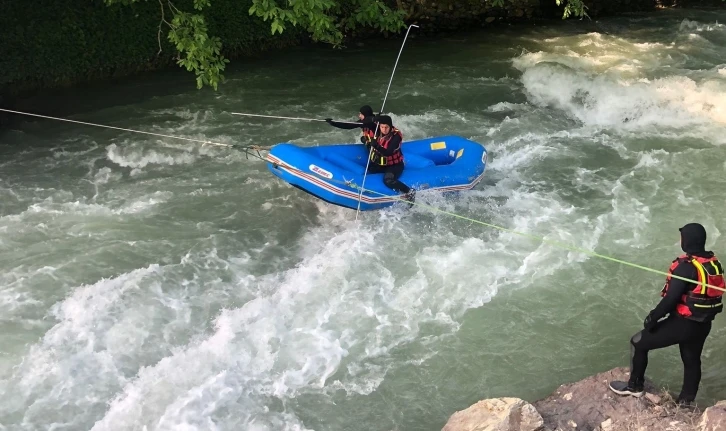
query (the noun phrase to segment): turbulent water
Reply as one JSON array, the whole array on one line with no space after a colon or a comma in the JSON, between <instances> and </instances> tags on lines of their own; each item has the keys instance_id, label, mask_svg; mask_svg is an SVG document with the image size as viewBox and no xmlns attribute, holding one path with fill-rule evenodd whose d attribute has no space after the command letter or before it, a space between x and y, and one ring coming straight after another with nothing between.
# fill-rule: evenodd
<instances>
[{"instance_id":1,"label":"turbulent water","mask_svg":"<svg viewBox=\"0 0 726 431\"><path fill-rule=\"evenodd\" d=\"M127 132L32 118L30 122L0 131L0 430L438 430L451 414L483 398L509 395L535 401L563 383L628 363L628 341L658 299L662 276L421 207L360 213L328 205L274 178L262 163L233 150ZM422 191L416 201L459 215L664 271L679 252L677 227L700 221L708 230L708 248L725 255L723 210L726 161L726 12L679 10L593 21L578 21L459 34L442 39L408 39L385 107L408 140L452 133L483 143L491 153L485 179L472 191L446 197ZM220 92L196 91L190 74L173 72L57 96L77 120L226 143L269 145L287 141L305 145L356 141L356 134L319 123L238 117L229 112L348 119L366 102L379 109L401 40L335 50L302 48L253 60L237 60ZM719 316L704 351L701 403L726 398L726 318ZM647 376L678 392L682 370L676 347L652 353Z\"/></svg>"}]
</instances>

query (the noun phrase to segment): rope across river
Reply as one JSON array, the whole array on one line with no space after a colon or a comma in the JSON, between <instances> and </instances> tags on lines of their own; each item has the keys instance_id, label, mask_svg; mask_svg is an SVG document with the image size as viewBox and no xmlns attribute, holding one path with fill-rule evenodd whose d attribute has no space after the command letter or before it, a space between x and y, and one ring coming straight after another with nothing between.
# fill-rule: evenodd
<instances>
[{"instance_id":1,"label":"rope across river","mask_svg":"<svg viewBox=\"0 0 726 431\"><path fill-rule=\"evenodd\" d=\"M539 236L518 231L452 212L419 202L412 203L397 196L389 196L408 205L413 205L473 223L536 240L546 244L595 257L664 276L667 276L721 291L726 291L725 289L705 283L679 276L660 270L637 264L557 241L549 240ZM148 135L183 140L209 145L241 150L248 155L269 163L274 163L262 156L258 152L267 150L271 147L237 145L163 134L73 120L0 108L0 111L22 115L67 122ZM385 194L361 187L350 181L343 181L325 178L315 172L303 171L293 166L286 164L282 168L311 175L315 175L326 182L335 183L353 188L361 192L367 192L383 196Z\"/></svg>"}]
</instances>

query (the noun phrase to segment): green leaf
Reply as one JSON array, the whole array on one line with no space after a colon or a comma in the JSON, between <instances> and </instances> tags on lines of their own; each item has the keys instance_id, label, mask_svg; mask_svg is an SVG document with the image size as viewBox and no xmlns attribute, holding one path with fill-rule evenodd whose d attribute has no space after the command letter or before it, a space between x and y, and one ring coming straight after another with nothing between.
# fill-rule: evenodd
<instances>
[{"instance_id":1,"label":"green leaf","mask_svg":"<svg viewBox=\"0 0 726 431\"><path fill-rule=\"evenodd\" d=\"M389 32L397 32L407 28L403 20L407 12L393 8L388 3L378 0L246 0L251 2L246 15L257 17L269 25L269 32L274 40L282 35L290 25L304 29L313 40L327 43L338 49L343 43L345 31L354 31L360 27L367 27ZM222 54L222 40L209 34L207 21L200 11L210 9L214 11L227 0L193 0L185 4L193 6L193 12L181 10L167 0L160 0L165 13L164 18L169 28L167 39L178 52L177 64L194 73L197 87L210 86L216 89L219 83L224 82L223 72L228 61ZM102 0L107 5L136 3L142 0ZM504 0L488 0L504 4ZM239 43L232 48L239 49ZM238 32L247 30L234 29Z\"/></svg>"}]
</instances>

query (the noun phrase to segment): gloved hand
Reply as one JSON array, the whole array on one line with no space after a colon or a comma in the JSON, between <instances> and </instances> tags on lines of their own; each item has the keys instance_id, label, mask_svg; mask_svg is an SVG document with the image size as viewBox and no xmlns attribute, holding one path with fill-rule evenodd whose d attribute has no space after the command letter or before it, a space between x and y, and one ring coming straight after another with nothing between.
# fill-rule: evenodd
<instances>
[{"instance_id":1,"label":"gloved hand","mask_svg":"<svg viewBox=\"0 0 726 431\"><path fill-rule=\"evenodd\" d=\"M644 320L643 325L645 330L649 331L647 332L652 332L652 331L656 326L658 322L656 319L653 319L651 313L649 313Z\"/></svg>"}]
</instances>

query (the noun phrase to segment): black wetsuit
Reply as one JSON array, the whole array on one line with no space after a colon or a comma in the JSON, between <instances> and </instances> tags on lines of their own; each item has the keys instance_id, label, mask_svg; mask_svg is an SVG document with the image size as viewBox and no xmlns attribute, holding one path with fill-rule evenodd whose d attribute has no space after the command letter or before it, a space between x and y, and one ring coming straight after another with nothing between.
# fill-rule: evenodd
<instances>
[{"instance_id":1,"label":"black wetsuit","mask_svg":"<svg viewBox=\"0 0 726 431\"><path fill-rule=\"evenodd\" d=\"M356 128L361 128L365 134L360 139L362 143L369 145L376 132L376 124L374 123L375 119L372 108L368 105L363 105L359 111L362 116L363 114L363 120L358 120L354 123L336 122L329 118L325 120L332 126L338 128L349 130Z\"/></svg>"},{"instance_id":2,"label":"black wetsuit","mask_svg":"<svg viewBox=\"0 0 726 431\"><path fill-rule=\"evenodd\" d=\"M676 312L676 305L680 302L682 295L695 288L695 284L671 277L666 294L659 303L649 314L644 323L645 329L631 337L631 373L629 385L636 388L642 388L650 350L658 349L678 344L684 369L683 382L678 400L690 402L695 399L701 379L701 356L705 341L711 330L713 317L704 322L699 322L683 317ZM701 257L713 257L713 252L705 251L706 233L700 225L688 224L681 229L682 249L688 254ZM672 274L693 280L698 280L698 275L694 264L685 262L678 265ZM657 322L667 315L667 319Z\"/></svg>"},{"instance_id":3,"label":"black wetsuit","mask_svg":"<svg viewBox=\"0 0 726 431\"><path fill-rule=\"evenodd\" d=\"M330 119L326 120L330 125L337 128L349 130L357 128L361 128L364 132L368 129L371 133L371 136L376 130L376 125L374 122L374 116L364 118L363 120L358 120L354 123L339 122L333 121ZM361 136L360 141L368 146L370 144L370 140L367 139L366 136Z\"/></svg>"}]
</instances>

